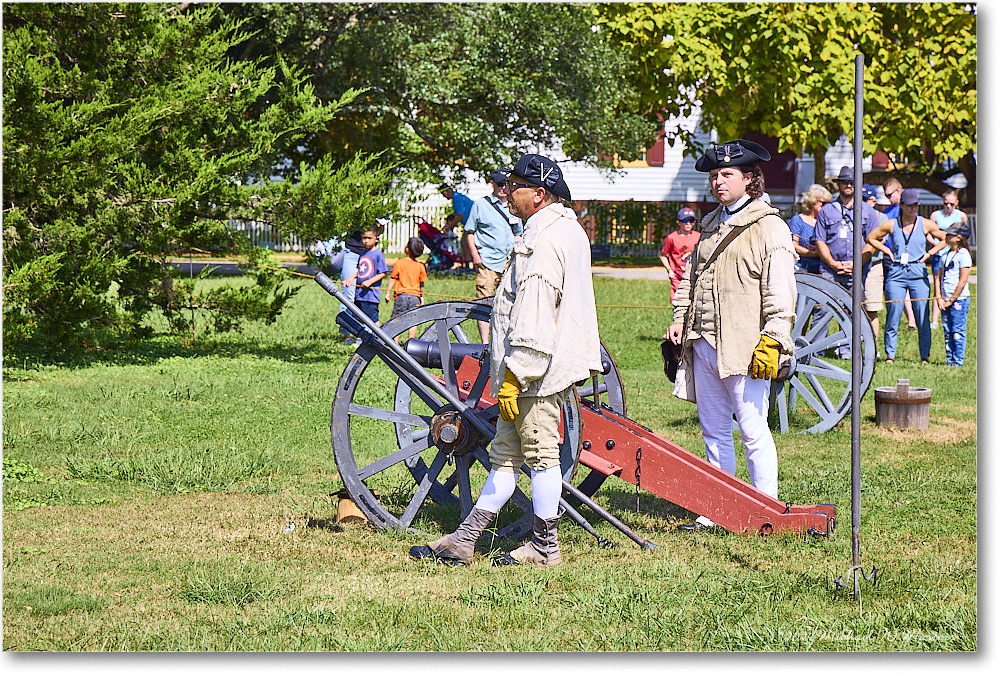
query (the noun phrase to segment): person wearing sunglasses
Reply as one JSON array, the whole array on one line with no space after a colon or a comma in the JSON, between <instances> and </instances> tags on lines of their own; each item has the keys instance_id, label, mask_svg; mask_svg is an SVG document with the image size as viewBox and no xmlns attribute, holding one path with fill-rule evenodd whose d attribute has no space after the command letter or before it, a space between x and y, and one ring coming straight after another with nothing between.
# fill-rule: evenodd
<instances>
[{"instance_id":1,"label":"person wearing sunglasses","mask_svg":"<svg viewBox=\"0 0 1000 675\"><path fill-rule=\"evenodd\" d=\"M900 199L903 188L899 180L894 177L890 177L883 183L883 189L886 197L889 201L890 205L884 209L883 214L886 220L879 223L889 220L897 220L900 216ZM903 304L904 311L907 319L909 330L915 330L917 326L909 293L907 292Z\"/></svg>"},{"instance_id":2,"label":"person wearing sunglasses","mask_svg":"<svg viewBox=\"0 0 1000 675\"><path fill-rule=\"evenodd\" d=\"M522 234L522 221L510 212L506 182L509 174L503 168L492 172L490 176L491 193L474 201L464 228L464 237L476 270L476 299L492 298L495 293L516 238ZM479 320L478 326L482 343L488 342L489 323Z\"/></svg>"},{"instance_id":3,"label":"person wearing sunglasses","mask_svg":"<svg viewBox=\"0 0 1000 675\"><path fill-rule=\"evenodd\" d=\"M693 209L685 207L679 210L677 217L677 229L669 233L666 238L659 257L661 262L670 274L671 292L670 297L672 301L689 260L691 254L700 237L700 233L694 230L697 215Z\"/></svg>"},{"instance_id":4,"label":"person wearing sunglasses","mask_svg":"<svg viewBox=\"0 0 1000 675\"><path fill-rule=\"evenodd\" d=\"M918 194L916 189L908 188L903 190L901 197L901 214L898 220L891 220L879 226L867 236L868 245L884 253L883 261L885 277L884 290L887 305L884 338L886 362L893 363L896 354L898 326L903 311L902 302L908 290L911 297L917 325L920 357L923 364L929 363L931 343L931 332L927 307L932 292L926 262L944 246L946 235L934 223L918 215ZM930 251L926 250L925 237L928 233L940 241Z\"/></svg>"},{"instance_id":5,"label":"person wearing sunglasses","mask_svg":"<svg viewBox=\"0 0 1000 675\"><path fill-rule=\"evenodd\" d=\"M941 231L947 231L952 225L962 225L969 227L967 214L958 208L958 198L956 190L952 189L945 192L942 196L942 208L931 213L929 219L935 223ZM932 275L938 273L942 259L946 254L949 248L945 248L932 258ZM941 314L939 304L935 302L932 306L931 322L930 327L935 330L938 326ZM932 246L938 242L928 236L928 245Z\"/></svg>"},{"instance_id":6,"label":"person wearing sunglasses","mask_svg":"<svg viewBox=\"0 0 1000 675\"><path fill-rule=\"evenodd\" d=\"M569 396L575 396L574 383L596 376L603 370L591 268L590 241L574 211L561 203L572 198L559 165L547 157L529 153L517 160L506 183L510 212L524 221L523 235L515 245L493 301L490 323L490 361L491 395L498 399L499 415L489 453L491 469L473 509L455 531L424 546L414 546L409 553L414 558L433 558L446 564L466 564L472 560L476 541L513 494L522 465L529 469L533 515L533 537L521 547L494 557L493 565L523 564L550 567L561 563L557 532L563 475L560 461L559 432L562 406Z\"/></svg>"},{"instance_id":7,"label":"person wearing sunglasses","mask_svg":"<svg viewBox=\"0 0 1000 675\"><path fill-rule=\"evenodd\" d=\"M850 292L853 285L853 242L854 222L853 207L856 194L853 167L843 166L836 180L838 187L838 198L822 207L819 211L813 237L820 260L820 276L839 284ZM862 241L878 224L878 212L862 200ZM862 251L861 290L862 294L870 266L870 260L873 250L871 246L865 245ZM850 359L850 345L843 345L836 350L841 359ZM878 314L865 310L869 321Z\"/></svg>"},{"instance_id":8,"label":"person wearing sunglasses","mask_svg":"<svg viewBox=\"0 0 1000 675\"><path fill-rule=\"evenodd\" d=\"M832 195L826 188L818 184L811 184L801 196L800 213L796 214L787 222L791 232L794 246L799 258L796 264L796 270L819 275L819 260L815 245L812 241L812 236L815 227L817 214L821 208L832 200Z\"/></svg>"}]
</instances>

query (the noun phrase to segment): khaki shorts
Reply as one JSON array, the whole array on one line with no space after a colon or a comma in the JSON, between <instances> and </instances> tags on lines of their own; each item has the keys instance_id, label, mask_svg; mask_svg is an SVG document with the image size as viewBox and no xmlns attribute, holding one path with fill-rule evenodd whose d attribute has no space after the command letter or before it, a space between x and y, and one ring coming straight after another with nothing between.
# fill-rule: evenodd
<instances>
[{"instance_id":1,"label":"khaki shorts","mask_svg":"<svg viewBox=\"0 0 1000 675\"><path fill-rule=\"evenodd\" d=\"M502 275L499 273L489 269L480 263L477 266L477 273L475 282L476 286L476 299L489 298L494 298Z\"/></svg>"},{"instance_id":2,"label":"khaki shorts","mask_svg":"<svg viewBox=\"0 0 1000 675\"><path fill-rule=\"evenodd\" d=\"M519 412L513 423L498 416L497 433L490 446L490 460L493 470L518 473L523 463L534 472L560 465L559 428L562 408L570 389L544 397L522 396L518 398Z\"/></svg>"},{"instance_id":3,"label":"khaki shorts","mask_svg":"<svg viewBox=\"0 0 1000 675\"><path fill-rule=\"evenodd\" d=\"M875 312L884 308L884 272L883 265L880 261L878 264L872 264L866 279L864 287L864 295L862 305L865 311Z\"/></svg>"}]
</instances>

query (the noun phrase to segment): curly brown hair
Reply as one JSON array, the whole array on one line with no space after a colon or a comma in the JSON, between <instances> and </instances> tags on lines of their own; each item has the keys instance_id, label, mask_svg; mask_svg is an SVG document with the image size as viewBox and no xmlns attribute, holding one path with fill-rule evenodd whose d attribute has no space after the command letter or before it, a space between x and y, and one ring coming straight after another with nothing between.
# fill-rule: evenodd
<instances>
[{"instance_id":1,"label":"curly brown hair","mask_svg":"<svg viewBox=\"0 0 1000 675\"><path fill-rule=\"evenodd\" d=\"M763 171L757 163L743 168L742 169L743 173L752 175L746 191L749 196L753 199L760 199L765 191Z\"/></svg>"}]
</instances>

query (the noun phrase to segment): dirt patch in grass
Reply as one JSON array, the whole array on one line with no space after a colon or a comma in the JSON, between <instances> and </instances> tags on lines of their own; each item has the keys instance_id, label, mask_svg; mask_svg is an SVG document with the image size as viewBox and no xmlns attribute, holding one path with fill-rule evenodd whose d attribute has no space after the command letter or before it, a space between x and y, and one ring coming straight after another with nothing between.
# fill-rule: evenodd
<instances>
[{"instance_id":1,"label":"dirt patch in grass","mask_svg":"<svg viewBox=\"0 0 1000 675\"><path fill-rule=\"evenodd\" d=\"M927 429L919 430L910 428L904 429L874 425L869 429L874 435L884 439L902 442L911 442L916 440L939 444L951 444L963 442L977 437L977 425L975 420L960 420L938 415L933 416Z\"/></svg>"}]
</instances>

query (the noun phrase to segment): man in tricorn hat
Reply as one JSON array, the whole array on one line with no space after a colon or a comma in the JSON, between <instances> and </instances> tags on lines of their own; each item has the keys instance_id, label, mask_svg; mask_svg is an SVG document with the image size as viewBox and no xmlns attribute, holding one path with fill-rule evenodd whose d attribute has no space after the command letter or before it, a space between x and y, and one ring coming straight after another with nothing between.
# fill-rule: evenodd
<instances>
[{"instance_id":1,"label":"man in tricorn hat","mask_svg":"<svg viewBox=\"0 0 1000 675\"><path fill-rule=\"evenodd\" d=\"M448 564L465 564L472 560L476 540L513 494L522 464L529 468L533 514L533 537L527 544L494 559L493 565L526 563L550 568L562 561L557 539L558 508L563 478L560 462L559 427L562 406L576 383L603 371L591 272L590 243L574 212L560 202L572 199L559 166L547 157L528 153L516 162L507 181L510 213L524 221L523 237L516 244L493 300L489 346L492 395L498 398L500 415L489 454L492 467L474 508L454 532L409 552L414 558L432 558Z\"/></svg>"},{"instance_id":2,"label":"man in tricorn hat","mask_svg":"<svg viewBox=\"0 0 1000 675\"><path fill-rule=\"evenodd\" d=\"M676 396L696 403L709 463L734 475L736 460L732 431L733 415L739 425L752 484L764 493L777 498L777 452L767 421L769 390L781 363L794 351L790 335L795 316L796 292L794 273L795 254L789 229L774 207L760 200L763 182L759 164L771 158L766 149L751 141L737 140L712 147L696 162L696 170L709 173L711 192L721 205L702 219L702 235L673 299L674 319L665 337L685 347L673 390ZM702 514L692 523L679 526L683 529L694 530L715 525L707 514Z\"/></svg>"}]
</instances>

